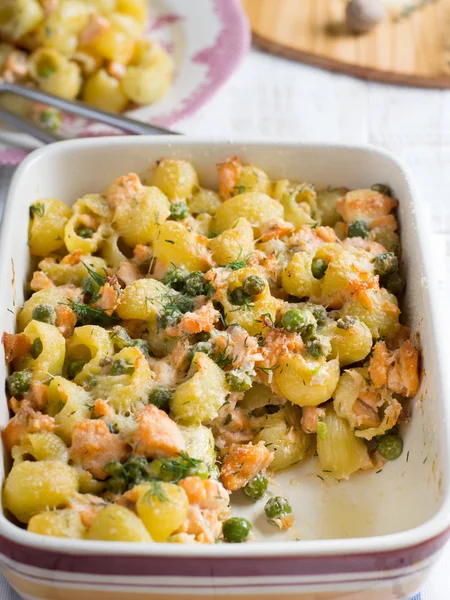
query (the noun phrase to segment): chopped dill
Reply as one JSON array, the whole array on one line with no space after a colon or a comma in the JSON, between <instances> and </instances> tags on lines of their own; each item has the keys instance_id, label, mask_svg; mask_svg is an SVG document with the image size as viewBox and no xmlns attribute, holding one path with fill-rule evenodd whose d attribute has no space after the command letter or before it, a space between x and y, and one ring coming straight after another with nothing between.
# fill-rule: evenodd
<instances>
[{"instance_id":1,"label":"chopped dill","mask_svg":"<svg viewBox=\"0 0 450 600\"><path fill-rule=\"evenodd\" d=\"M162 482L154 480L150 482L150 486L148 490L144 496L144 501L150 505L155 497L161 502L167 502L168 498L162 485Z\"/></svg>"},{"instance_id":2,"label":"chopped dill","mask_svg":"<svg viewBox=\"0 0 450 600\"><path fill-rule=\"evenodd\" d=\"M78 319L82 325L91 324L107 327L119 321L118 317L114 316L110 316L102 309L95 309L88 305L81 304L70 301L68 305L75 313Z\"/></svg>"},{"instance_id":3,"label":"chopped dill","mask_svg":"<svg viewBox=\"0 0 450 600\"><path fill-rule=\"evenodd\" d=\"M247 256L243 257L242 256L242 248L241 248L238 255L236 260L230 262L225 265L219 265L223 268L229 269L232 270L239 270L248 266L248 264L251 258L253 253L250 252Z\"/></svg>"},{"instance_id":4,"label":"chopped dill","mask_svg":"<svg viewBox=\"0 0 450 600\"><path fill-rule=\"evenodd\" d=\"M99 274L95 271L87 264L85 262L81 261L83 265L86 269L89 275L92 279L99 287L103 286L106 280L106 276L103 276Z\"/></svg>"},{"instance_id":5,"label":"chopped dill","mask_svg":"<svg viewBox=\"0 0 450 600\"><path fill-rule=\"evenodd\" d=\"M257 366L256 368L261 371L267 375L270 373L268 372L272 372L277 369L278 369L280 365L277 365L273 367L265 367Z\"/></svg>"},{"instance_id":6,"label":"chopped dill","mask_svg":"<svg viewBox=\"0 0 450 600\"><path fill-rule=\"evenodd\" d=\"M45 205L42 203L38 202L30 206L30 217L32 218L36 215L40 217L43 217L45 213Z\"/></svg>"},{"instance_id":7,"label":"chopped dill","mask_svg":"<svg viewBox=\"0 0 450 600\"><path fill-rule=\"evenodd\" d=\"M170 481L174 483L178 483L187 476L192 469L196 469L201 463L202 461L198 459L192 458L186 453L182 452L178 458L174 459L161 459L161 467L170 477Z\"/></svg>"}]
</instances>

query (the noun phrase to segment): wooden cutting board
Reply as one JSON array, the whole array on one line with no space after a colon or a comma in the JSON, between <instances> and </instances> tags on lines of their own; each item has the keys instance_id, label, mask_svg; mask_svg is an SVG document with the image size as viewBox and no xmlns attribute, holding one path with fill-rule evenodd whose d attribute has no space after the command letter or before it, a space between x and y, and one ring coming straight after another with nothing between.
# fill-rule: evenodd
<instances>
[{"instance_id":1,"label":"wooden cutting board","mask_svg":"<svg viewBox=\"0 0 450 600\"><path fill-rule=\"evenodd\" d=\"M252 27L254 43L270 52L323 68L373 80L431 88L450 88L450 0L431 0L421 8L398 20L389 17L373 31L367 34L354 35L346 29L344 21L346 0L242 0Z\"/></svg>"}]
</instances>

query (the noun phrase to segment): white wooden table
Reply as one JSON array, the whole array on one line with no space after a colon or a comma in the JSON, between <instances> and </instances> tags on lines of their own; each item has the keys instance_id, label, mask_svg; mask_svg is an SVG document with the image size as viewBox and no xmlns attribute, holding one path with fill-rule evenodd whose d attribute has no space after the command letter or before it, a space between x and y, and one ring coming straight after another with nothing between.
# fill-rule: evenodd
<instances>
[{"instance_id":1,"label":"white wooden table","mask_svg":"<svg viewBox=\"0 0 450 600\"><path fill-rule=\"evenodd\" d=\"M450 143L450 92L405 88L362 81L320 70L252 50L238 71L215 98L191 119L177 124L177 129L187 134L209 135L213 133L226 138L240 137L293 139L304 141L342 142L375 145L389 149L404 158L413 170L429 210L437 259L443 265L441 289L446 289L450 271ZM440 561L430 582L421 595L421 600L448 600L450 596L450 547ZM7 600L15 597L6 595L0 582L0 599Z\"/></svg>"}]
</instances>

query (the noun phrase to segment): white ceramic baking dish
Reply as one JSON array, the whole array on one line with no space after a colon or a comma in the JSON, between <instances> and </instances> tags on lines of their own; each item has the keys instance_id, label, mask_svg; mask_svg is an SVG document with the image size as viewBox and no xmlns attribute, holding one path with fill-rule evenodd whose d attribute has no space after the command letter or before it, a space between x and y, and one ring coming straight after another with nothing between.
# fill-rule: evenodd
<instances>
[{"instance_id":1,"label":"white ceramic baking dish","mask_svg":"<svg viewBox=\"0 0 450 600\"><path fill-rule=\"evenodd\" d=\"M359 600L390 600L411 597L418 589L450 533L448 388L450 379L445 371L448 355L430 269L433 260L427 241L426 221L408 171L392 156L376 149L341 146L313 146L281 142L221 142L181 138L116 137L62 142L33 153L16 172L2 222L0 264L2 291L0 302L1 330L14 331L16 313L24 299L23 288L30 270L27 242L28 206L38 198L52 196L71 204L85 193L103 190L113 179L131 170L143 174L160 157L181 157L193 162L205 186L216 185L215 163L235 155L266 170L272 178L306 179L321 184L358 188L381 182L391 185L400 201L399 214L403 246L403 267L408 283L403 311L406 321L419 338L423 354L423 376L419 395L413 402L413 419L404 431L405 449L401 457L377 473L356 475L348 482L335 483L319 480L312 461L277 476L277 482L294 507L296 526L286 537L265 526L260 516L263 507L238 498L236 510L255 521L258 540L246 545L185 546L174 544L142 544L94 542L48 538L25 532L0 515L0 561L4 574L24 598L103 600L136 599L222 598L327 600L332 598ZM3 391L0 406L0 422L3 427L9 418ZM1 359L1 378L6 373Z\"/></svg>"}]
</instances>

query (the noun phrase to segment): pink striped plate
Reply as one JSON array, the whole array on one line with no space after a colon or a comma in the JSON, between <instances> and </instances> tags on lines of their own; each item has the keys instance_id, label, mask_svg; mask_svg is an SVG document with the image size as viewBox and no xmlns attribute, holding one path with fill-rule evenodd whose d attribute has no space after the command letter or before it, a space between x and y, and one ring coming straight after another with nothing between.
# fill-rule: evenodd
<instances>
[{"instance_id":1,"label":"pink striped plate","mask_svg":"<svg viewBox=\"0 0 450 600\"><path fill-rule=\"evenodd\" d=\"M239 0L151 0L151 14L150 35L159 40L172 55L176 66L176 75L171 89L163 99L153 105L132 110L127 113L132 118L170 128L177 122L194 114L215 94L234 72L246 54L250 44L250 29L243 9ZM111 129L103 125L90 123L80 118L67 116L64 120L64 135L68 137L79 137L96 136L114 133ZM0 149L0 166L17 166L29 152L17 148ZM7 137L12 142L28 139L26 135L8 132Z\"/></svg>"}]
</instances>

